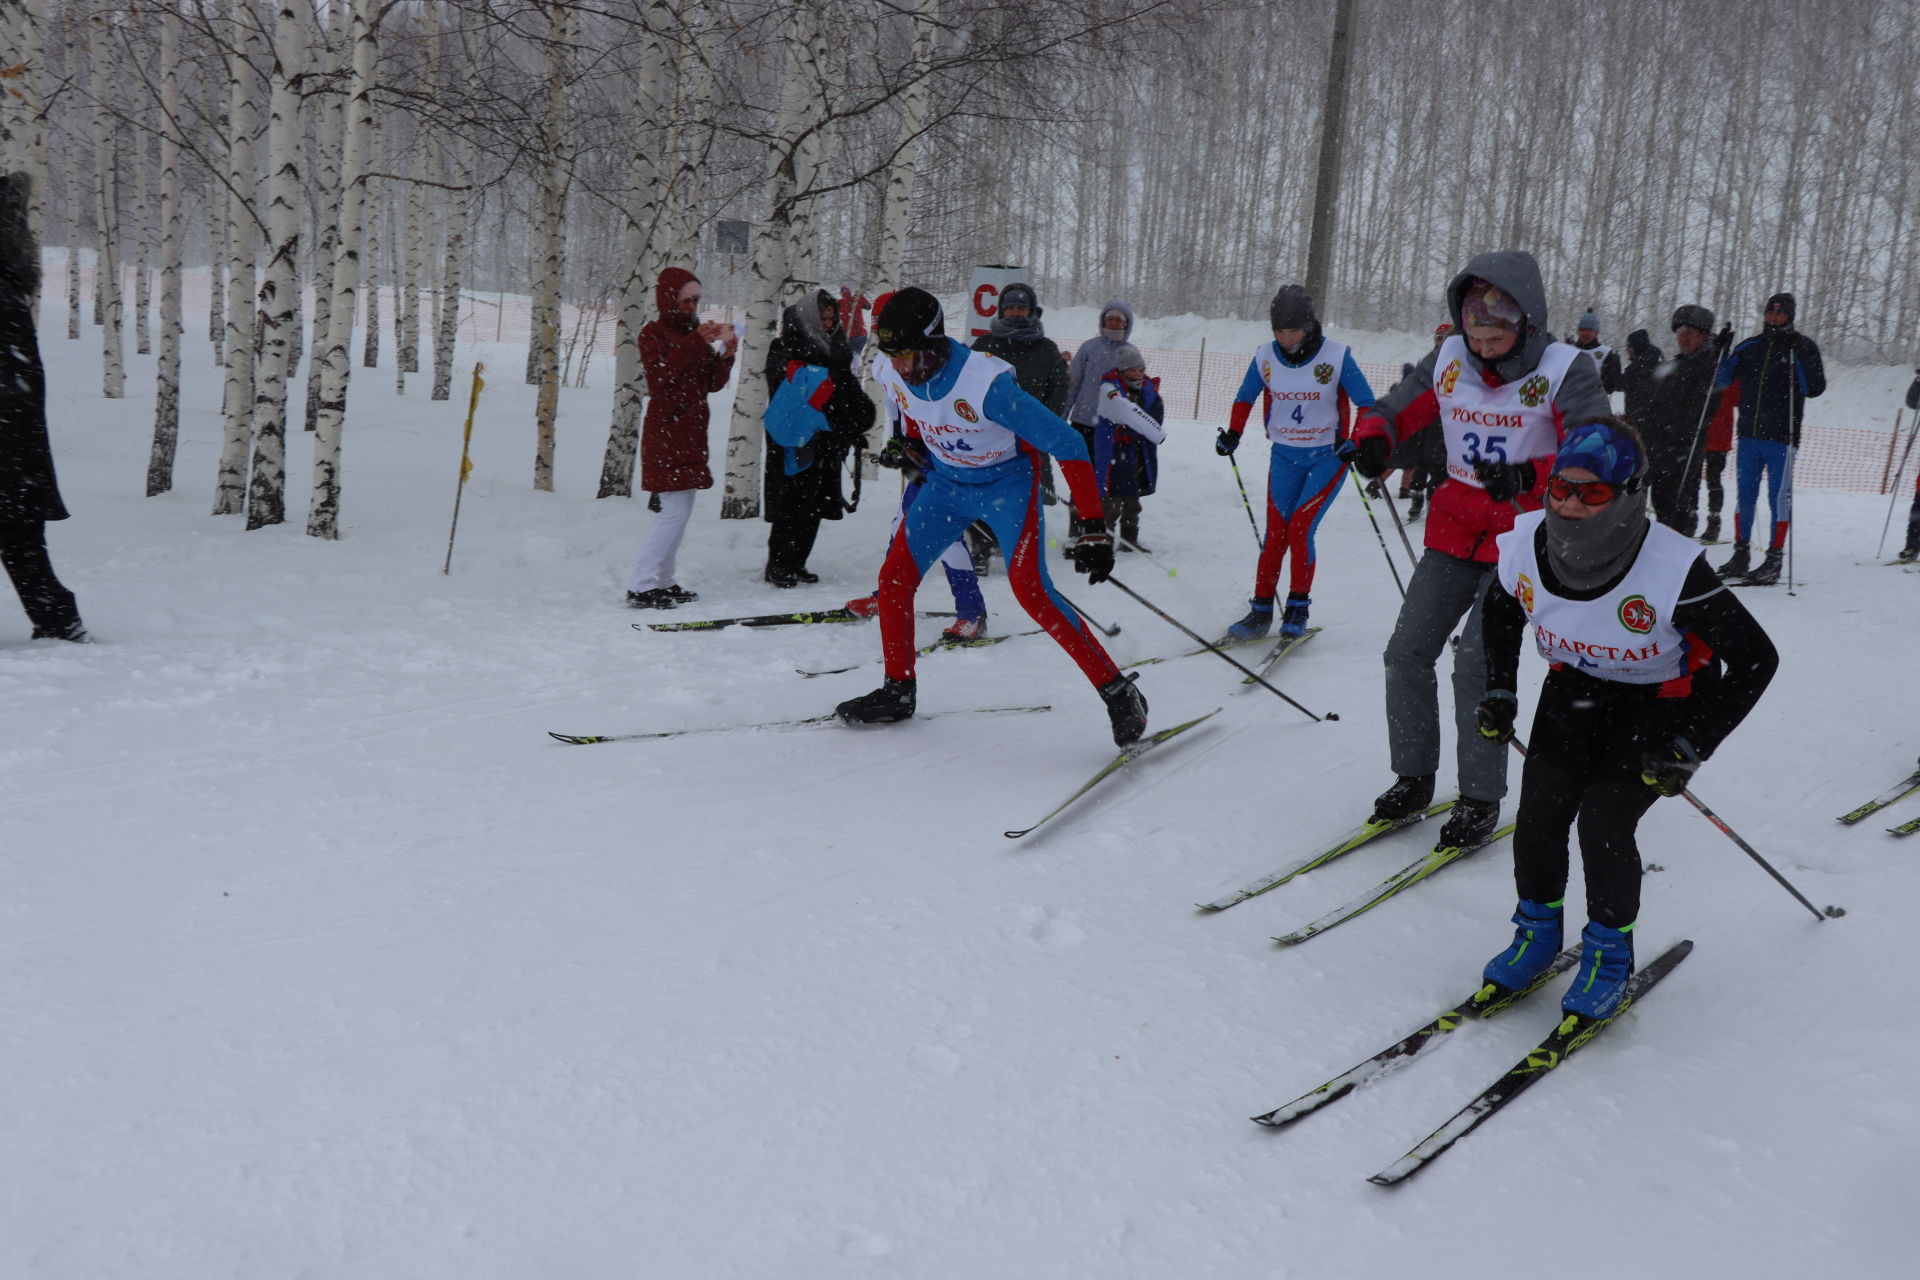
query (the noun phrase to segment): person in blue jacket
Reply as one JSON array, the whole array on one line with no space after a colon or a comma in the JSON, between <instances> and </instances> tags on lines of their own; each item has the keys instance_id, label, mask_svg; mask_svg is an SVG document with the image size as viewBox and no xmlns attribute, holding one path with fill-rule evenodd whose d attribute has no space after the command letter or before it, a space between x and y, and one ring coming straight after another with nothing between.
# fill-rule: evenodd
<instances>
[{"instance_id":1,"label":"person in blue jacket","mask_svg":"<svg viewBox=\"0 0 1920 1280\"><path fill-rule=\"evenodd\" d=\"M1157 448L1164 438L1165 405L1159 393L1159 379L1148 377L1143 355L1129 342L1118 349L1115 368L1104 376L1100 413L1092 444L1094 470L1103 496L1107 531L1118 535L1121 552L1148 551L1138 540L1142 498L1156 492L1158 471Z\"/></svg>"},{"instance_id":2,"label":"person in blue jacket","mask_svg":"<svg viewBox=\"0 0 1920 1280\"><path fill-rule=\"evenodd\" d=\"M1737 405L1735 552L1717 571L1722 578L1742 578L1750 584L1765 585L1778 582L1791 519L1791 471L1802 428L1805 401L1825 393L1826 381L1819 347L1795 328L1796 300L1790 292L1775 293L1766 301L1762 332L1735 346L1720 364L1714 385L1727 389L1724 402ZM1750 561L1750 542L1762 478L1766 481L1772 521L1771 535L1764 562L1755 569Z\"/></svg>"},{"instance_id":3,"label":"person in blue jacket","mask_svg":"<svg viewBox=\"0 0 1920 1280\"><path fill-rule=\"evenodd\" d=\"M1217 434L1216 453L1227 457L1237 450L1256 398L1263 404L1263 427L1271 443L1266 526L1249 613L1227 629L1233 639L1254 639L1266 634L1272 625L1274 600L1282 561L1291 550L1290 591L1279 629L1285 637L1305 634L1316 562L1315 532L1338 493L1347 465L1336 450L1346 438L1352 407L1370 408L1376 400L1349 347L1324 336L1310 295L1302 285L1283 285L1269 305L1274 340L1256 349L1235 399L1228 427Z\"/></svg>"}]
</instances>

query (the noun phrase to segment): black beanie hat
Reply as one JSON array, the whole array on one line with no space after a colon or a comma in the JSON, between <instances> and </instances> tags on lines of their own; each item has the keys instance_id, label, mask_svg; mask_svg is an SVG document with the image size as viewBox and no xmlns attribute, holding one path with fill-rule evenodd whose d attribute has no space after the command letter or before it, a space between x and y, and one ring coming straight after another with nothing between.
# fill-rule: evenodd
<instances>
[{"instance_id":1,"label":"black beanie hat","mask_svg":"<svg viewBox=\"0 0 1920 1280\"><path fill-rule=\"evenodd\" d=\"M1000 292L999 305L1002 309L1008 306L1022 306L1037 315L1039 313L1036 294L1031 285L1023 282L1017 282L1006 286Z\"/></svg>"},{"instance_id":2,"label":"black beanie hat","mask_svg":"<svg viewBox=\"0 0 1920 1280\"><path fill-rule=\"evenodd\" d=\"M895 355L917 350L933 350L944 346L944 314L937 298L919 287L907 287L895 292L875 319L873 329L874 342L884 354Z\"/></svg>"},{"instance_id":3,"label":"black beanie hat","mask_svg":"<svg viewBox=\"0 0 1920 1280\"><path fill-rule=\"evenodd\" d=\"M1274 296L1270 304L1270 321L1272 329L1310 329L1317 323L1312 297L1301 284L1289 284L1281 287Z\"/></svg>"},{"instance_id":4,"label":"black beanie hat","mask_svg":"<svg viewBox=\"0 0 1920 1280\"><path fill-rule=\"evenodd\" d=\"M1630 353L1639 354L1650 353L1653 349L1647 329L1638 329L1631 332L1627 338L1627 346Z\"/></svg>"},{"instance_id":5,"label":"black beanie hat","mask_svg":"<svg viewBox=\"0 0 1920 1280\"><path fill-rule=\"evenodd\" d=\"M1676 330L1682 327L1692 327L1704 334L1711 334L1714 328L1715 316L1712 310L1698 304L1683 304L1672 313L1670 328Z\"/></svg>"},{"instance_id":6,"label":"black beanie hat","mask_svg":"<svg viewBox=\"0 0 1920 1280\"><path fill-rule=\"evenodd\" d=\"M1788 292L1780 292L1771 295L1768 299L1764 310L1770 310L1776 307L1784 311L1790 322L1795 319L1797 306L1794 296Z\"/></svg>"}]
</instances>

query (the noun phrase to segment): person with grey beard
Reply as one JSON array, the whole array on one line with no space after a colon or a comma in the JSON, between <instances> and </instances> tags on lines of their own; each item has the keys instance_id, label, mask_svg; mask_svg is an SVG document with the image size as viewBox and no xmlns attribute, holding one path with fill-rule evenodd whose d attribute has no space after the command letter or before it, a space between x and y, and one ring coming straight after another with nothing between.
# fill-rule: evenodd
<instances>
[{"instance_id":1,"label":"person with grey beard","mask_svg":"<svg viewBox=\"0 0 1920 1280\"><path fill-rule=\"evenodd\" d=\"M1588 922L1581 933L1582 955L1562 1011L1598 1021L1619 1012L1633 968L1633 930L1639 913L1642 867L1635 834L1640 819L1658 798L1678 795L1765 692L1779 661L1766 632L1707 565L1692 539L1647 517L1648 449L1627 420L1609 416L1569 431L1550 465L1543 509L1523 515L1498 540L1498 563L1480 612L1488 689L1474 715L1480 737L1499 744L1512 740L1518 708L1517 669L1523 633L1531 623L1539 654L1550 664L1528 739L1514 839L1517 904L1513 943L1485 967L1484 980L1509 992L1526 990L1561 950L1571 830L1578 822Z\"/></svg>"}]
</instances>

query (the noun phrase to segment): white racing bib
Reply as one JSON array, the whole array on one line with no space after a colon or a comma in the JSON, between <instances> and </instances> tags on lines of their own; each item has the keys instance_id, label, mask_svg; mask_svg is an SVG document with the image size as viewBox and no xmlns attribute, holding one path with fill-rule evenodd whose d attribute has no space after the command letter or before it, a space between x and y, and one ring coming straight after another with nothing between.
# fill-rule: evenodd
<instances>
[{"instance_id":1,"label":"white racing bib","mask_svg":"<svg viewBox=\"0 0 1920 1280\"><path fill-rule=\"evenodd\" d=\"M1267 436L1271 442L1297 447L1327 446L1335 443L1339 425L1339 379L1349 350L1345 345L1327 338L1316 355L1304 365L1290 368L1281 358L1276 342L1263 343L1252 355L1270 399L1266 424Z\"/></svg>"},{"instance_id":2,"label":"white racing bib","mask_svg":"<svg viewBox=\"0 0 1920 1280\"><path fill-rule=\"evenodd\" d=\"M1547 516L1543 510L1520 515L1512 530L1497 536L1499 583L1517 599L1533 625L1537 650L1547 662L1565 664L1597 678L1629 684L1660 684L1687 674L1687 637L1672 624L1674 610L1700 548L1693 540L1658 523L1651 524L1635 560L1619 584L1597 600L1571 601L1552 594L1544 588L1536 554L1536 534Z\"/></svg>"},{"instance_id":3,"label":"white racing bib","mask_svg":"<svg viewBox=\"0 0 1920 1280\"><path fill-rule=\"evenodd\" d=\"M1017 455L1021 441L1013 431L986 418L983 401L993 380L1013 367L997 357L970 351L952 387L942 399L928 401L910 393L898 377L881 381L904 419L938 460L958 468L982 468L996 465Z\"/></svg>"},{"instance_id":4,"label":"white racing bib","mask_svg":"<svg viewBox=\"0 0 1920 1280\"><path fill-rule=\"evenodd\" d=\"M1466 363L1467 351L1464 339L1455 334L1445 340L1435 361L1434 391L1439 405L1440 425L1445 435L1449 478L1476 488L1484 488L1474 472L1476 462L1516 462L1555 454L1560 437L1554 421L1553 400L1573 360L1584 354L1577 348L1558 342L1549 345L1535 370L1515 382L1492 388Z\"/></svg>"},{"instance_id":5,"label":"white racing bib","mask_svg":"<svg viewBox=\"0 0 1920 1280\"><path fill-rule=\"evenodd\" d=\"M1592 358L1598 371L1603 365L1605 360L1612 352L1612 348L1605 344L1601 344L1591 349L1576 348Z\"/></svg>"}]
</instances>

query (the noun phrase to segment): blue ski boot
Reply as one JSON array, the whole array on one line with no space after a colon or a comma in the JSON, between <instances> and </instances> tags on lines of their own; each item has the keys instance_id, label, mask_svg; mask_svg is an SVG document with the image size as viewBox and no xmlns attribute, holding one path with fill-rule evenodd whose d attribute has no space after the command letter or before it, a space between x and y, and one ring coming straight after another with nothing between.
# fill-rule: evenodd
<instances>
[{"instance_id":1,"label":"blue ski boot","mask_svg":"<svg viewBox=\"0 0 1920 1280\"><path fill-rule=\"evenodd\" d=\"M1310 596L1290 592L1283 613L1279 632L1282 637L1298 637L1305 634L1310 604Z\"/></svg>"},{"instance_id":2,"label":"blue ski boot","mask_svg":"<svg viewBox=\"0 0 1920 1280\"><path fill-rule=\"evenodd\" d=\"M1589 921L1582 932L1582 955L1573 982L1562 1000L1562 1012L1596 1020L1609 1019L1619 1012L1624 1001L1627 982L1634 970L1631 924L1620 930Z\"/></svg>"},{"instance_id":3,"label":"blue ski boot","mask_svg":"<svg viewBox=\"0 0 1920 1280\"><path fill-rule=\"evenodd\" d=\"M1265 636L1271 627L1273 619L1273 599L1250 598L1250 612L1243 618L1229 627L1226 633L1230 639L1241 641L1253 640Z\"/></svg>"},{"instance_id":4,"label":"blue ski boot","mask_svg":"<svg viewBox=\"0 0 1920 1280\"><path fill-rule=\"evenodd\" d=\"M1512 919L1517 928L1512 944L1487 964L1482 978L1509 991L1523 991L1547 969L1561 948L1563 936L1562 901L1545 904L1521 898Z\"/></svg>"}]
</instances>

